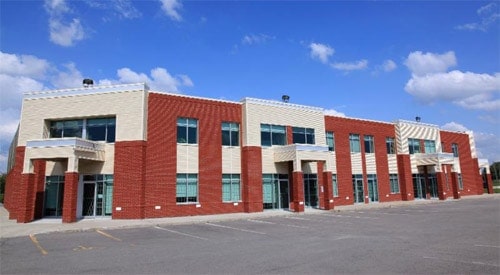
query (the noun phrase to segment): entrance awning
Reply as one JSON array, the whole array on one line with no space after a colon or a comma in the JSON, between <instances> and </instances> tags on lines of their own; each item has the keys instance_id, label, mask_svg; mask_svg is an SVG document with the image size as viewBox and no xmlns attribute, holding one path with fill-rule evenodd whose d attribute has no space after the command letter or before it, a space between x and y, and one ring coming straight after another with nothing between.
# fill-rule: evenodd
<instances>
[{"instance_id":1,"label":"entrance awning","mask_svg":"<svg viewBox=\"0 0 500 275\"><path fill-rule=\"evenodd\" d=\"M281 146L279 147L274 147L274 161L279 162L296 161L298 164L301 161L326 161L328 157L328 147L320 145L296 144L292 145Z\"/></svg>"},{"instance_id":2,"label":"entrance awning","mask_svg":"<svg viewBox=\"0 0 500 275\"><path fill-rule=\"evenodd\" d=\"M53 139L31 140L27 141L26 147L29 152L30 150L30 157L43 159L60 158L67 158L76 157L80 159L85 159L99 161L105 161L105 151L104 144L94 141L78 138L55 138Z\"/></svg>"},{"instance_id":3,"label":"entrance awning","mask_svg":"<svg viewBox=\"0 0 500 275\"><path fill-rule=\"evenodd\" d=\"M416 163L417 166L435 165L448 164L454 164L454 157L453 153L422 153L418 154L414 154Z\"/></svg>"}]
</instances>

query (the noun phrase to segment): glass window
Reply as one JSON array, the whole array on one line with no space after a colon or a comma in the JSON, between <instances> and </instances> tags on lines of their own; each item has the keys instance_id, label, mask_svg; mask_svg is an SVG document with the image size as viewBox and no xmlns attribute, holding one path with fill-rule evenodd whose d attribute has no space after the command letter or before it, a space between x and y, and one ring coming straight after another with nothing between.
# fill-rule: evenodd
<instances>
[{"instance_id":1,"label":"glass window","mask_svg":"<svg viewBox=\"0 0 500 275\"><path fill-rule=\"evenodd\" d=\"M236 123L223 122L222 125L222 145L227 146L239 146L239 125L240 124Z\"/></svg>"},{"instance_id":2,"label":"glass window","mask_svg":"<svg viewBox=\"0 0 500 275\"><path fill-rule=\"evenodd\" d=\"M409 138L408 141L409 154L421 153L420 152L420 140L418 139Z\"/></svg>"},{"instance_id":3,"label":"glass window","mask_svg":"<svg viewBox=\"0 0 500 275\"><path fill-rule=\"evenodd\" d=\"M223 202L237 202L241 200L240 193L240 175L238 174L223 174L222 177L222 198Z\"/></svg>"},{"instance_id":4,"label":"glass window","mask_svg":"<svg viewBox=\"0 0 500 275\"><path fill-rule=\"evenodd\" d=\"M454 143L452 145L452 152L454 156L455 157L459 157L458 146L458 144Z\"/></svg>"},{"instance_id":5,"label":"glass window","mask_svg":"<svg viewBox=\"0 0 500 275\"><path fill-rule=\"evenodd\" d=\"M294 127L292 128L293 136L293 143L296 144L315 144L315 138L314 129L310 128Z\"/></svg>"},{"instance_id":6,"label":"glass window","mask_svg":"<svg viewBox=\"0 0 500 275\"><path fill-rule=\"evenodd\" d=\"M115 137L116 119L114 118L97 118L93 119L88 119L86 123L86 131L87 139L97 141L115 142Z\"/></svg>"},{"instance_id":7,"label":"glass window","mask_svg":"<svg viewBox=\"0 0 500 275\"><path fill-rule=\"evenodd\" d=\"M197 144L197 129L198 121L197 119L183 118L178 118L177 121L177 143Z\"/></svg>"},{"instance_id":8,"label":"glass window","mask_svg":"<svg viewBox=\"0 0 500 275\"><path fill-rule=\"evenodd\" d=\"M285 126L273 125L265 124L261 124L261 145L263 146L280 145L285 145L287 144L286 139L286 130Z\"/></svg>"},{"instance_id":9,"label":"glass window","mask_svg":"<svg viewBox=\"0 0 500 275\"><path fill-rule=\"evenodd\" d=\"M176 189L176 203L181 203L198 202L198 174L177 174Z\"/></svg>"},{"instance_id":10,"label":"glass window","mask_svg":"<svg viewBox=\"0 0 500 275\"><path fill-rule=\"evenodd\" d=\"M337 176L336 174L332 174L333 193L333 197L337 197L339 196L338 187Z\"/></svg>"},{"instance_id":11,"label":"glass window","mask_svg":"<svg viewBox=\"0 0 500 275\"><path fill-rule=\"evenodd\" d=\"M374 137L369 135L365 135L364 137L365 153L374 153Z\"/></svg>"},{"instance_id":12,"label":"glass window","mask_svg":"<svg viewBox=\"0 0 500 275\"><path fill-rule=\"evenodd\" d=\"M332 132L326 132L326 142L328 146L329 151L335 151L335 144L334 133Z\"/></svg>"},{"instance_id":13,"label":"glass window","mask_svg":"<svg viewBox=\"0 0 500 275\"><path fill-rule=\"evenodd\" d=\"M398 174L391 174L389 175L390 183L390 192L393 193L400 193L400 191L398 179Z\"/></svg>"},{"instance_id":14,"label":"glass window","mask_svg":"<svg viewBox=\"0 0 500 275\"><path fill-rule=\"evenodd\" d=\"M435 153L436 151L435 141L433 140L424 140L424 147L425 153Z\"/></svg>"},{"instance_id":15,"label":"glass window","mask_svg":"<svg viewBox=\"0 0 500 275\"><path fill-rule=\"evenodd\" d=\"M82 138L83 126L83 120L81 119L79 120L74 120L56 121L52 121L50 124L50 138L54 138L77 137Z\"/></svg>"},{"instance_id":16,"label":"glass window","mask_svg":"<svg viewBox=\"0 0 500 275\"><path fill-rule=\"evenodd\" d=\"M360 138L359 134L351 134L349 135L350 147L350 152L353 153L359 153L360 151Z\"/></svg>"},{"instance_id":17,"label":"glass window","mask_svg":"<svg viewBox=\"0 0 500 275\"><path fill-rule=\"evenodd\" d=\"M395 154L396 152L395 139L391 137L387 137L386 140L387 155L388 154Z\"/></svg>"},{"instance_id":18,"label":"glass window","mask_svg":"<svg viewBox=\"0 0 500 275\"><path fill-rule=\"evenodd\" d=\"M463 185L463 181L462 176L460 173L456 176L458 177L458 186L459 190L463 190L464 189Z\"/></svg>"}]
</instances>

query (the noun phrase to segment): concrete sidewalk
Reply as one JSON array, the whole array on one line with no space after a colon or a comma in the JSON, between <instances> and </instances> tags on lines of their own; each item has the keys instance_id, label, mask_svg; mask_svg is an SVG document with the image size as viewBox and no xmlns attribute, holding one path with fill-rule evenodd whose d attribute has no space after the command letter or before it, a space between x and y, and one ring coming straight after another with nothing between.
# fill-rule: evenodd
<instances>
[{"instance_id":1,"label":"concrete sidewalk","mask_svg":"<svg viewBox=\"0 0 500 275\"><path fill-rule=\"evenodd\" d=\"M8 219L8 213L2 205L0 205L0 238L8 238L22 236L27 236L31 234L40 234L52 232L81 231L96 229L108 229L129 228L146 227L158 225L168 225L198 223L256 218L263 218L275 216L316 214L327 213L328 211L313 209L308 209L303 213L298 213L282 210L273 210L255 213L241 213L210 215L146 219L119 220L108 218L84 219L78 221L74 223L62 223L60 219L53 219L47 218L24 224ZM434 203L444 203L457 202L461 200L445 200L447 201L432 200L417 200L415 201L403 201L379 203L363 204L344 206L336 206L333 211L354 211L381 208L404 207ZM500 202L500 194L485 194L481 195L463 197L462 199L498 199Z\"/></svg>"}]
</instances>

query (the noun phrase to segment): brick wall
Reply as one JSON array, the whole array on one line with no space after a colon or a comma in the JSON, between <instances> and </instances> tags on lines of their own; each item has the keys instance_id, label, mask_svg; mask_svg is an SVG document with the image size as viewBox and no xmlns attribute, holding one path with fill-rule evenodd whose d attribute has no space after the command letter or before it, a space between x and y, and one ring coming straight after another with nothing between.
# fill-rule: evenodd
<instances>
[{"instance_id":1,"label":"brick wall","mask_svg":"<svg viewBox=\"0 0 500 275\"><path fill-rule=\"evenodd\" d=\"M7 175L5 188L4 199L4 205L5 209L9 211L9 219L17 219L17 214L19 207L21 198L19 188L22 180L21 176L23 169L24 158L25 150L25 146L18 146L15 151L15 164L11 171Z\"/></svg>"},{"instance_id":2,"label":"brick wall","mask_svg":"<svg viewBox=\"0 0 500 275\"><path fill-rule=\"evenodd\" d=\"M148 110L148 131L146 155L145 209L146 217L179 216L222 213L244 212L244 204L222 203L222 163L221 126L222 122L236 122L241 124L242 109L240 104L184 97L180 96L151 93L149 97ZM198 120L199 172L198 177L199 205L193 204L176 204L176 145L177 117L193 118Z\"/></svg>"}]
</instances>

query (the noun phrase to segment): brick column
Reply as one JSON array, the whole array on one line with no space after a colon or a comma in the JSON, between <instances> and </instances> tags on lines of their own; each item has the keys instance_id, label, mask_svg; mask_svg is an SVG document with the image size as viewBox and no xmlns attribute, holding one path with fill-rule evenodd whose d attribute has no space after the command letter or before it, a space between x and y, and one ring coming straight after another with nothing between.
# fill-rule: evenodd
<instances>
[{"instance_id":1,"label":"brick column","mask_svg":"<svg viewBox=\"0 0 500 275\"><path fill-rule=\"evenodd\" d=\"M413 180L412 176L411 167L410 156L405 154L397 155L397 160L398 172L401 190L401 194L402 200L406 201L410 200L414 200L413 187Z\"/></svg>"},{"instance_id":2,"label":"brick column","mask_svg":"<svg viewBox=\"0 0 500 275\"><path fill-rule=\"evenodd\" d=\"M263 210L262 176L262 156L261 147L255 146L246 146L242 148L241 166L242 188L242 195L245 212L262 212Z\"/></svg>"},{"instance_id":3,"label":"brick column","mask_svg":"<svg viewBox=\"0 0 500 275\"><path fill-rule=\"evenodd\" d=\"M333 194L332 172L328 171L326 171L322 173L323 177L324 195L324 200L323 209L325 210L329 210L334 209Z\"/></svg>"},{"instance_id":4,"label":"brick column","mask_svg":"<svg viewBox=\"0 0 500 275\"><path fill-rule=\"evenodd\" d=\"M75 172L66 172L65 175L64 189L62 219L62 223L69 223L76 222L77 218L77 198L79 177L79 173Z\"/></svg>"},{"instance_id":5,"label":"brick column","mask_svg":"<svg viewBox=\"0 0 500 275\"><path fill-rule=\"evenodd\" d=\"M293 172L292 188L292 202L291 204L292 208L291 210L295 212L304 212L304 187L303 172L299 171L300 172Z\"/></svg>"},{"instance_id":6,"label":"brick column","mask_svg":"<svg viewBox=\"0 0 500 275\"><path fill-rule=\"evenodd\" d=\"M458 173L454 172L452 172L451 175L451 185L453 194L453 198L456 199L460 199L460 196L458 182Z\"/></svg>"},{"instance_id":7,"label":"brick column","mask_svg":"<svg viewBox=\"0 0 500 275\"><path fill-rule=\"evenodd\" d=\"M481 195L484 193L483 180L481 173L481 171L479 167L478 160L477 158L473 158L472 161L473 163L474 179L476 183L476 193L477 195Z\"/></svg>"},{"instance_id":8,"label":"brick column","mask_svg":"<svg viewBox=\"0 0 500 275\"><path fill-rule=\"evenodd\" d=\"M437 184L438 194L439 200L445 200L446 198L445 183L446 185L446 177L444 172L437 172L436 175L437 180Z\"/></svg>"},{"instance_id":9,"label":"brick column","mask_svg":"<svg viewBox=\"0 0 500 275\"><path fill-rule=\"evenodd\" d=\"M35 173L34 186L34 219L41 219L43 216L43 211L45 196L45 175L46 161L42 160L36 160L34 164Z\"/></svg>"},{"instance_id":10,"label":"brick column","mask_svg":"<svg viewBox=\"0 0 500 275\"><path fill-rule=\"evenodd\" d=\"M485 175L486 177L488 189L488 194L493 194L494 192L493 187L493 183L491 173L488 173Z\"/></svg>"},{"instance_id":11,"label":"brick column","mask_svg":"<svg viewBox=\"0 0 500 275\"><path fill-rule=\"evenodd\" d=\"M19 188L19 193L17 215L17 223L26 223L31 222L34 218L34 197L35 173L27 173L21 175L21 180Z\"/></svg>"}]
</instances>

